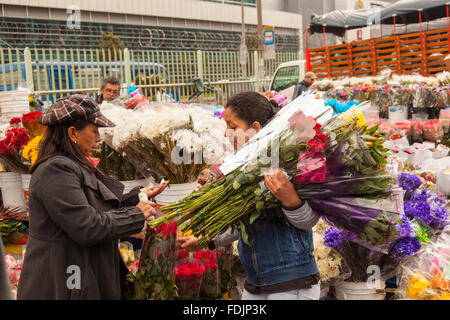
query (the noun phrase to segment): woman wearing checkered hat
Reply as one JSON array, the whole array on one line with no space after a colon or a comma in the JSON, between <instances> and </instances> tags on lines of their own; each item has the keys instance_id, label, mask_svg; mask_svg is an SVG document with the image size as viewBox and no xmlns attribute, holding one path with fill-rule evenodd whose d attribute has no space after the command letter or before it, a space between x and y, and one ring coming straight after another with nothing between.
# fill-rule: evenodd
<instances>
[{"instance_id":1,"label":"woman wearing checkered hat","mask_svg":"<svg viewBox=\"0 0 450 320\"><path fill-rule=\"evenodd\" d=\"M42 115L38 122L48 127L40 145L38 158L31 170L32 174L29 195L29 206L30 232L22 271L18 289L18 299L121 299L122 295L124 280L128 270L121 257L118 247L118 239L141 232L147 219L156 214L155 203L148 201L139 202L138 193L145 192L150 199L163 191L167 184L156 188L139 189L139 187L124 195L124 185L118 181L102 174L96 167L96 162L91 158L100 140L98 127L111 127L115 125L102 115L96 102L91 97L76 94L59 100Z\"/></svg>"}]
</instances>

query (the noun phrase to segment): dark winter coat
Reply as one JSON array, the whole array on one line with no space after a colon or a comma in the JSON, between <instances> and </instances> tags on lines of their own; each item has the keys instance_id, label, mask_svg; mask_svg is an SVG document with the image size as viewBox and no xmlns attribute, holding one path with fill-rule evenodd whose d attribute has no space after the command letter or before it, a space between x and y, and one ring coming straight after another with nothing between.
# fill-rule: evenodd
<instances>
[{"instance_id":1,"label":"dark winter coat","mask_svg":"<svg viewBox=\"0 0 450 320\"><path fill-rule=\"evenodd\" d=\"M95 174L68 158L58 155L41 164L32 175L29 194L30 222L29 237L18 289L18 299L121 299L124 278L128 270L121 257L118 245L118 239L139 233L144 228L145 216L137 206L139 188L135 188L128 194L123 196L123 184L99 173Z\"/></svg>"},{"instance_id":2,"label":"dark winter coat","mask_svg":"<svg viewBox=\"0 0 450 320\"><path fill-rule=\"evenodd\" d=\"M294 92L292 96L292 100L296 99L298 97L304 92L305 92L309 89L310 85L305 81L303 80L297 84L294 89Z\"/></svg>"}]
</instances>

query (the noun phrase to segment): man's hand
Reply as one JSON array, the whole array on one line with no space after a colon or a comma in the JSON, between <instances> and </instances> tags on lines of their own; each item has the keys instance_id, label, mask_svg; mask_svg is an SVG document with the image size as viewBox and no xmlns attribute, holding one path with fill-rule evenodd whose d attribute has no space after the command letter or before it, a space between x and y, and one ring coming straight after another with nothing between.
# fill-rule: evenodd
<instances>
[{"instance_id":1,"label":"man's hand","mask_svg":"<svg viewBox=\"0 0 450 320\"><path fill-rule=\"evenodd\" d=\"M297 194L293 184L288 180L280 169L276 171L271 168L269 172L264 174L265 183L270 192L280 201L283 207L287 209L294 208L301 206L303 202Z\"/></svg>"}]
</instances>

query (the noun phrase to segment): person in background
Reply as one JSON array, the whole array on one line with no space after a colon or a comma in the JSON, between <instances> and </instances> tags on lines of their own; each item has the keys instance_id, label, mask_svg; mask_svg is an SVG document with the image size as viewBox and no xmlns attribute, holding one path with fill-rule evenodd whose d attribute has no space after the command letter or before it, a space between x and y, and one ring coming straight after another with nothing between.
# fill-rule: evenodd
<instances>
[{"instance_id":1,"label":"person in background","mask_svg":"<svg viewBox=\"0 0 450 320\"><path fill-rule=\"evenodd\" d=\"M0 300L13 300L13 296L11 287L5 262L5 256L3 247L3 243L1 235L0 236Z\"/></svg>"},{"instance_id":2,"label":"person in background","mask_svg":"<svg viewBox=\"0 0 450 320\"><path fill-rule=\"evenodd\" d=\"M312 228L319 220L319 215L312 210L308 203L298 196L293 184L288 180L280 170L273 170L264 175L265 183L270 192L280 201L285 219L280 218L275 209L268 209L250 225L245 224L245 228L250 246L243 241L240 223L235 231L229 229L208 244L209 249L213 249L219 246L225 246L238 240L239 257L246 272L246 278L242 300L320 300L320 278L314 255ZM249 139L252 133L255 134L267 124L275 114L274 109L276 102L267 98L256 92L243 92L232 96L225 106L224 117L227 124L227 134L236 151ZM183 237L178 239L177 246L188 251L195 251L201 249L198 243L198 238L192 237Z\"/></svg>"},{"instance_id":3,"label":"person in background","mask_svg":"<svg viewBox=\"0 0 450 320\"><path fill-rule=\"evenodd\" d=\"M147 219L156 214L156 204L150 201L139 201L139 192L146 193L149 199L163 191L167 184L151 188L135 188L123 195L124 185L115 179L106 176L97 169L98 159L91 158L100 140L99 127L113 127L114 123L103 116L96 102L88 96L80 95L73 95L59 100L43 113L38 122L47 127L44 137L39 147L39 152L37 160L31 169L32 175L29 194L29 237L18 289L18 299L61 300L97 299L118 300L123 297L125 278L128 273L128 269L121 256L118 245L118 239L142 232Z\"/></svg>"},{"instance_id":4,"label":"person in background","mask_svg":"<svg viewBox=\"0 0 450 320\"><path fill-rule=\"evenodd\" d=\"M307 91L314 82L317 77L313 72L307 72L304 77L304 80L300 82L295 86L293 95L291 101L295 99L300 96L303 92Z\"/></svg>"},{"instance_id":5,"label":"person in background","mask_svg":"<svg viewBox=\"0 0 450 320\"><path fill-rule=\"evenodd\" d=\"M120 92L121 82L117 78L111 77L103 80L102 84L100 89L101 93L97 98L96 101L98 105L102 105L103 101L110 102L120 97Z\"/></svg>"}]
</instances>

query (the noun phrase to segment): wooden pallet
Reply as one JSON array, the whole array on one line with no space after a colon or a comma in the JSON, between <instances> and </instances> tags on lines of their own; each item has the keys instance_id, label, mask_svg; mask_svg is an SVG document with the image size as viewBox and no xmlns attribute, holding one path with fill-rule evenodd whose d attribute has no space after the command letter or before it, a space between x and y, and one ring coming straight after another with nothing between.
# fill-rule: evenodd
<instances>
[{"instance_id":1,"label":"wooden pallet","mask_svg":"<svg viewBox=\"0 0 450 320\"><path fill-rule=\"evenodd\" d=\"M332 78L358 76L369 76L378 74L381 70L389 68L396 74L420 74L424 76L428 76L447 70L444 59L449 52L450 35L445 28L423 32L418 32L355 42L333 46L310 49L311 69L319 78Z\"/></svg>"}]
</instances>

